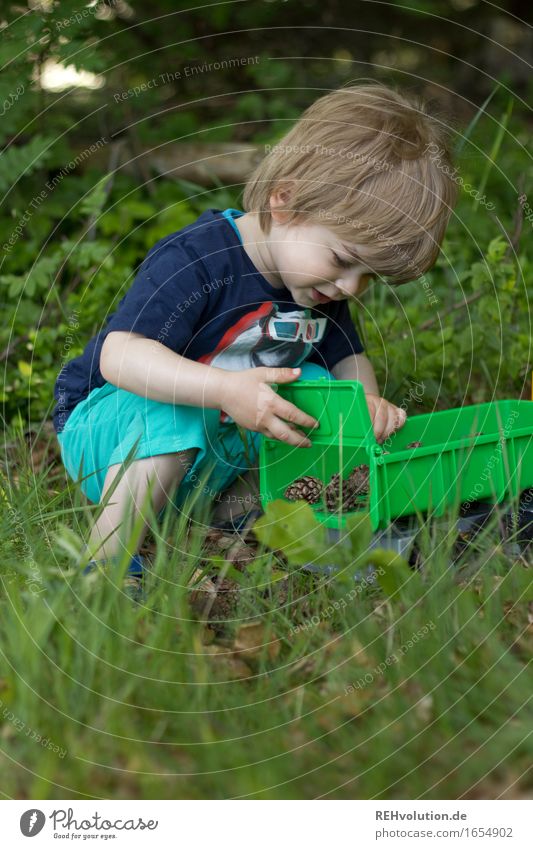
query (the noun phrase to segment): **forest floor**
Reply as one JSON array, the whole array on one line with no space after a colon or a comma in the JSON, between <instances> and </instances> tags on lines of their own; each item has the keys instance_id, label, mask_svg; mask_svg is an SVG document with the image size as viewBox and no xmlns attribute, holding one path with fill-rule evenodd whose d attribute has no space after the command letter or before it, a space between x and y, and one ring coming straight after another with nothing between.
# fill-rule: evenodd
<instances>
[{"instance_id":1,"label":"forest floor","mask_svg":"<svg viewBox=\"0 0 533 849\"><path fill-rule=\"evenodd\" d=\"M15 798L249 798L422 799L531 798L533 789L531 729L532 719L530 664L533 651L533 572L528 554L510 555L501 543L496 527L489 526L454 562L455 539L441 527L424 533L412 578L389 594L375 581L290 568L281 553L259 546L252 530L241 536L208 530L201 520L168 514L152 532L145 548L152 564L141 599L134 601L123 583L128 553L117 572L82 575L77 565L93 508L66 478L51 431L35 433L14 433L5 443L2 463L1 610L0 727L4 796Z\"/></svg>"}]
</instances>

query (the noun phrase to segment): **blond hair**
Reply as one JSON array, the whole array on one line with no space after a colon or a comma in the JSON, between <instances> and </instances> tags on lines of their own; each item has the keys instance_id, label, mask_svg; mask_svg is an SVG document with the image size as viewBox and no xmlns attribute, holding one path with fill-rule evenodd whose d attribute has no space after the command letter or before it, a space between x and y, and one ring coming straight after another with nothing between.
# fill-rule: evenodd
<instances>
[{"instance_id":1,"label":"blond hair","mask_svg":"<svg viewBox=\"0 0 533 849\"><path fill-rule=\"evenodd\" d=\"M353 255L392 283L406 282L420 276L434 264L458 193L457 181L452 170L448 145L448 132L439 120L429 115L425 103L419 98L380 84L360 84L336 90L320 98L310 106L280 142L272 146L247 183L243 197L243 209L258 213L260 228L267 235L271 228L270 197L279 187L290 186L290 197L286 206L286 223L322 223L345 242Z\"/></svg>"}]
</instances>

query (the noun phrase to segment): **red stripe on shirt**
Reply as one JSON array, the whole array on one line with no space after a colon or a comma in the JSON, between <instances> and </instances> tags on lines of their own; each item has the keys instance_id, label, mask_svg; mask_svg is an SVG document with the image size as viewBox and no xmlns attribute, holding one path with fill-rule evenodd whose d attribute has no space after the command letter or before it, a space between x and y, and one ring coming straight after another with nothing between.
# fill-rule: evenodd
<instances>
[{"instance_id":1,"label":"red stripe on shirt","mask_svg":"<svg viewBox=\"0 0 533 849\"><path fill-rule=\"evenodd\" d=\"M256 323L259 318L270 313L273 307L273 302L265 302L256 310L245 315L234 325L228 329L219 341L215 350L210 353L202 355L197 361L208 364L222 351L231 345L242 332Z\"/></svg>"}]
</instances>

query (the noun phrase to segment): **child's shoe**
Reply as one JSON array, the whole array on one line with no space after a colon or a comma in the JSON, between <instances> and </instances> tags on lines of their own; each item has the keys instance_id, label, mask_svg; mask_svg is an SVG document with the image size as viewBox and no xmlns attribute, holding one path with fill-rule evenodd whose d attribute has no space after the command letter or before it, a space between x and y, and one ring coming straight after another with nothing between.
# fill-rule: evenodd
<instances>
[{"instance_id":1,"label":"child's shoe","mask_svg":"<svg viewBox=\"0 0 533 849\"><path fill-rule=\"evenodd\" d=\"M144 576L147 566L146 560L141 554L137 554L132 557L123 582L124 592L133 600L139 602L145 600L144 587ZM98 566L107 567L117 565L120 560L120 556L116 556L108 559L98 560L91 560L83 570L83 574L88 574L93 571Z\"/></svg>"},{"instance_id":2,"label":"child's shoe","mask_svg":"<svg viewBox=\"0 0 533 849\"><path fill-rule=\"evenodd\" d=\"M224 521L213 521L209 524L209 528L231 533L240 533L248 530L259 517L263 515L263 511L259 509L252 509Z\"/></svg>"}]
</instances>

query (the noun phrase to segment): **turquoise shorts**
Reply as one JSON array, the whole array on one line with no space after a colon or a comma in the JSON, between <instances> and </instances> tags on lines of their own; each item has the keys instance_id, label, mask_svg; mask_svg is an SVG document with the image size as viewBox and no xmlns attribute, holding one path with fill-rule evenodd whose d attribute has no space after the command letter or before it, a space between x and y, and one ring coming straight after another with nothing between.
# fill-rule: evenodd
<instances>
[{"instance_id":1,"label":"turquoise shorts","mask_svg":"<svg viewBox=\"0 0 533 849\"><path fill-rule=\"evenodd\" d=\"M179 508L189 493L201 490L209 499L225 490L240 475L257 464L261 435L238 427L234 422L220 422L220 411L183 405L174 405L153 401L106 383L93 391L74 408L58 437L63 463L70 477L79 482L82 490L89 500L95 503L100 501L107 470L111 465L123 463L127 458L138 459L196 448L197 454L176 494L175 503ZM311 363L303 363L300 379L334 378L326 369Z\"/></svg>"}]
</instances>

